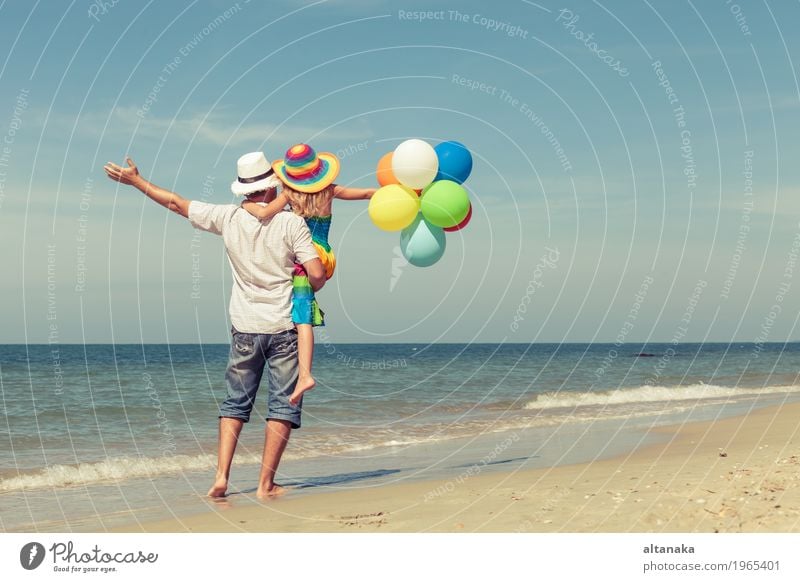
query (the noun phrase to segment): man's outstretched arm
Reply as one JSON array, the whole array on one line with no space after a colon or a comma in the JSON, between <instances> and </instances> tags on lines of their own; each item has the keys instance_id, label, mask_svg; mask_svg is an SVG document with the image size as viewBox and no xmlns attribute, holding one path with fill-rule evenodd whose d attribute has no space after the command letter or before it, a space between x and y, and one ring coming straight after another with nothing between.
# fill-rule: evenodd
<instances>
[{"instance_id":1,"label":"man's outstretched arm","mask_svg":"<svg viewBox=\"0 0 800 582\"><path fill-rule=\"evenodd\" d=\"M129 167L123 167L113 163L109 162L104 166L104 170L109 178L118 182L136 187L152 200L172 211L184 217L188 218L190 201L173 192L162 188L150 182L140 175L137 167L130 158L125 158Z\"/></svg>"}]
</instances>

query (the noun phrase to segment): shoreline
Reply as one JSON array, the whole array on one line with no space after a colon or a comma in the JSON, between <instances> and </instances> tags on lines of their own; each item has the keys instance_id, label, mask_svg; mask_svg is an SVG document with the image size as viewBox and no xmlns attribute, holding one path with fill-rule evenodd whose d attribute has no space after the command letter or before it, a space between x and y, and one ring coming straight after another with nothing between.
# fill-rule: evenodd
<instances>
[{"instance_id":1,"label":"shoreline","mask_svg":"<svg viewBox=\"0 0 800 582\"><path fill-rule=\"evenodd\" d=\"M758 409L739 416L653 428L646 432L659 441L641 446L628 453L592 462L546 468L486 472L464 477L386 484L350 490L286 496L262 502L246 495L217 501L206 500L209 510L189 516L127 525L109 531L123 532L497 532L800 532L800 425L800 402Z\"/></svg>"}]
</instances>

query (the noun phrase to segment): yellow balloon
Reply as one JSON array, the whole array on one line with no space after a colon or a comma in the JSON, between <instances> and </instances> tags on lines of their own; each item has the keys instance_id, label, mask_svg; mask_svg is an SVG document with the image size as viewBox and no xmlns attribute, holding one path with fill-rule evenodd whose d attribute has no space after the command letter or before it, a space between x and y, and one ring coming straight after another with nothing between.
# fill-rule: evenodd
<instances>
[{"instance_id":1,"label":"yellow balloon","mask_svg":"<svg viewBox=\"0 0 800 582\"><path fill-rule=\"evenodd\" d=\"M418 214L420 206L420 200L417 194L410 188L397 184L390 184L377 190L370 200L368 211L370 218L377 227L386 231L399 231L410 225Z\"/></svg>"}]
</instances>

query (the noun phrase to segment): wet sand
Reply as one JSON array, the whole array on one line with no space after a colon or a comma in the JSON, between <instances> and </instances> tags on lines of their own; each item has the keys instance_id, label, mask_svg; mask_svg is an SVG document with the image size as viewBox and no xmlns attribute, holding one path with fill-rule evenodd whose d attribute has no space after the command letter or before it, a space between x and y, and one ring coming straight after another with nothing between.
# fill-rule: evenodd
<instances>
[{"instance_id":1,"label":"wet sand","mask_svg":"<svg viewBox=\"0 0 800 582\"><path fill-rule=\"evenodd\" d=\"M582 464L507 472L463 474L448 480L400 483L328 493L293 495L291 491L281 498L260 502L251 497L209 502L209 511L187 517L131 525L116 531L142 532L505 532L800 532L800 403L795 403L753 411L745 416L652 429L665 439L658 444L645 446L623 456Z\"/></svg>"}]
</instances>

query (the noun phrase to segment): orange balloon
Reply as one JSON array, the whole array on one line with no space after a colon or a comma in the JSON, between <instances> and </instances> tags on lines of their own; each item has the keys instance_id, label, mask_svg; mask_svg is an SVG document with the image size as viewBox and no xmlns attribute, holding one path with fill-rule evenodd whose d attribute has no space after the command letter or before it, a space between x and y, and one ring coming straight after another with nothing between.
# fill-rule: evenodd
<instances>
[{"instance_id":1,"label":"orange balloon","mask_svg":"<svg viewBox=\"0 0 800 582\"><path fill-rule=\"evenodd\" d=\"M399 180L395 176L392 169L392 160L393 152L389 152L380 159L377 166L376 175L379 185L384 186L394 184L398 184Z\"/></svg>"}]
</instances>

